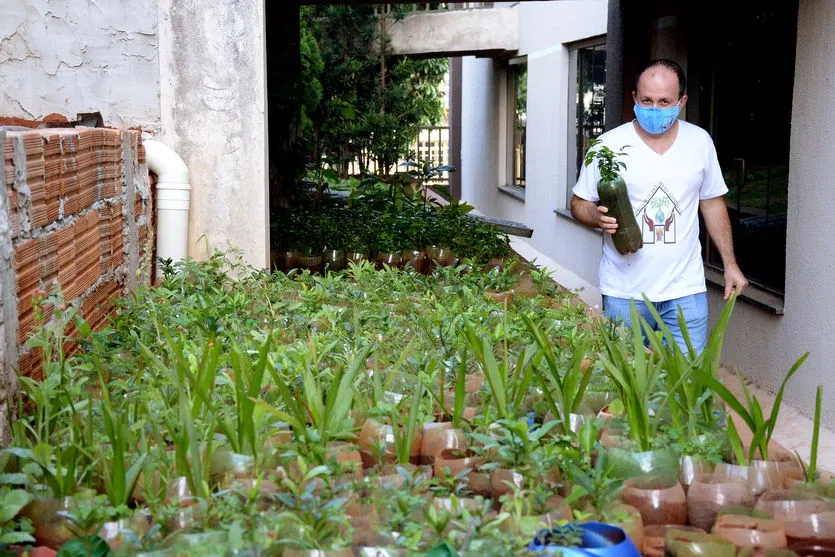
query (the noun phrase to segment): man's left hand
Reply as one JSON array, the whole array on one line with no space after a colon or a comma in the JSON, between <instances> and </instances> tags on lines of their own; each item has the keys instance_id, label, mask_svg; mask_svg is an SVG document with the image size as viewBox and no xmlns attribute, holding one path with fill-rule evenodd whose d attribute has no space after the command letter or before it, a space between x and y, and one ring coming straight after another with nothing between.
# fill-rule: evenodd
<instances>
[{"instance_id":1,"label":"man's left hand","mask_svg":"<svg viewBox=\"0 0 835 557\"><path fill-rule=\"evenodd\" d=\"M728 300L732 293L736 291L737 295L741 294L748 285L748 281L744 276L738 265L734 263L735 264L725 265L725 273L724 271L725 284L724 299Z\"/></svg>"}]
</instances>

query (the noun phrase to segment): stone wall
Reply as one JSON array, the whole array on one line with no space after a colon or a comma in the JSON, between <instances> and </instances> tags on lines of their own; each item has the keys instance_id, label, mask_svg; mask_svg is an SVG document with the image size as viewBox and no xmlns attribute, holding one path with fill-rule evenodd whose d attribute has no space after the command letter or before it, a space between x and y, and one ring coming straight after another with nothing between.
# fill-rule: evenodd
<instances>
[{"instance_id":1,"label":"stone wall","mask_svg":"<svg viewBox=\"0 0 835 557\"><path fill-rule=\"evenodd\" d=\"M151 247L152 201L140 132L98 128L73 128L0 132L0 270L0 445L8 440L3 421L10 414L17 374L38 379L43 376L39 351L27 348L26 340L39 326L49 322L56 309L48 305L34 306L40 298L60 291L65 305L79 308L81 316L95 329L104 325L111 310L111 301L148 278L141 263ZM75 334L71 326L66 334Z\"/></svg>"}]
</instances>

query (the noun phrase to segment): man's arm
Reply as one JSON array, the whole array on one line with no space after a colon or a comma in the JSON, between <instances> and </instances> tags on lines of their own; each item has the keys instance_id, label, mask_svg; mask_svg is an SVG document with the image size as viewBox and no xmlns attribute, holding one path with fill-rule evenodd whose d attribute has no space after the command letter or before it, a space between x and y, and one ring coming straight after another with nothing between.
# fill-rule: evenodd
<instances>
[{"instance_id":1,"label":"man's arm","mask_svg":"<svg viewBox=\"0 0 835 557\"><path fill-rule=\"evenodd\" d=\"M722 196L700 201L700 208L709 234L720 254L724 267L725 288L724 299L728 299L733 291L740 293L748 286L748 282L745 278L737 263L734 252L730 221L728 215L726 201Z\"/></svg>"},{"instance_id":2,"label":"man's arm","mask_svg":"<svg viewBox=\"0 0 835 557\"><path fill-rule=\"evenodd\" d=\"M595 202L588 201L574 195L570 204L572 216L578 221L591 228L599 228L612 235L617 229L617 223L616 218L605 216L609 209L604 206L598 206Z\"/></svg>"}]
</instances>

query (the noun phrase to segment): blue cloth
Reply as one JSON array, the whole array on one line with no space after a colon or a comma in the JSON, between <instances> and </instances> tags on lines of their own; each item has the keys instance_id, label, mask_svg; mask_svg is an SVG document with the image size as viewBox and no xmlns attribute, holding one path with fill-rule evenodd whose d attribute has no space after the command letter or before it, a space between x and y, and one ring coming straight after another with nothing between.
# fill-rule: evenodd
<instances>
[{"instance_id":1,"label":"blue cloth","mask_svg":"<svg viewBox=\"0 0 835 557\"><path fill-rule=\"evenodd\" d=\"M698 354L703 352L707 343L709 325L708 318L708 304L706 292L695 294L671 300L652 303L664 323L671 331L680 349L686 354L688 350L678 322L678 307L682 309L691 343ZM603 307L605 316L611 320L628 327L632 326L630 304L631 300L603 295ZM657 331L659 327L643 300L635 300L636 308L639 314L644 317L652 328ZM649 343L643 330L645 344Z\"/></svg>"},{"instance_id":2,"label":"blue cloth","mask_svg":"<svg viewBox=\"0 0 835 557\"><path fill-rule=\"evenodd\" d=\"M654 135L658 135L665 132L672 127L680 114L680 108L679 104L664 109L652 107L644 107L636 103L634 106L633 111L640 126L648 133Z\"/></svg>"}]
</instances>

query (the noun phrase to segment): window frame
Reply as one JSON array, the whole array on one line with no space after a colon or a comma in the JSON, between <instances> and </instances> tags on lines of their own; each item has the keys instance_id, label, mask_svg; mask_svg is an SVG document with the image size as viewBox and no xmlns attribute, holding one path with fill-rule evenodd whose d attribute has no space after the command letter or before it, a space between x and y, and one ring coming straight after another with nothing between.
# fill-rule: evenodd
<instances>
[{"instance_id":1,"label":"window frame","mask_svg":"<svg viewBox=\"0 0 835 557\"><path fill-rule=\"evenodd\" d=\"M503 115L500 127L498 177L499 189L520 200L524 201L525 185L517 184L515 173L515 119L517 104L517 83L515 67L523 64L528 65L528 56L524 55L507 60L503 77L502 89L503 93L500 97L499 114ZM529 78L529 67L525 77Z\"/></svg>"},{"instance_id":2,"label":"window frame","mask_svg":"<svg viewBox=\"0 0 835 557\"><path fill-rule=\"evenodd\" d=\"M572 190L577 181L579 170L577 166L577 137L578 129L577 106L577 83L579 71L579 50L600 46L607 47L607 33L564 44L568 51L568 67L569 73L567 83L568 87L567 104L566 108L567 112L566 161L566 178L565 205L562 209L570 210L570 203L573 195Z\"/></svg>"}]
</instances>

